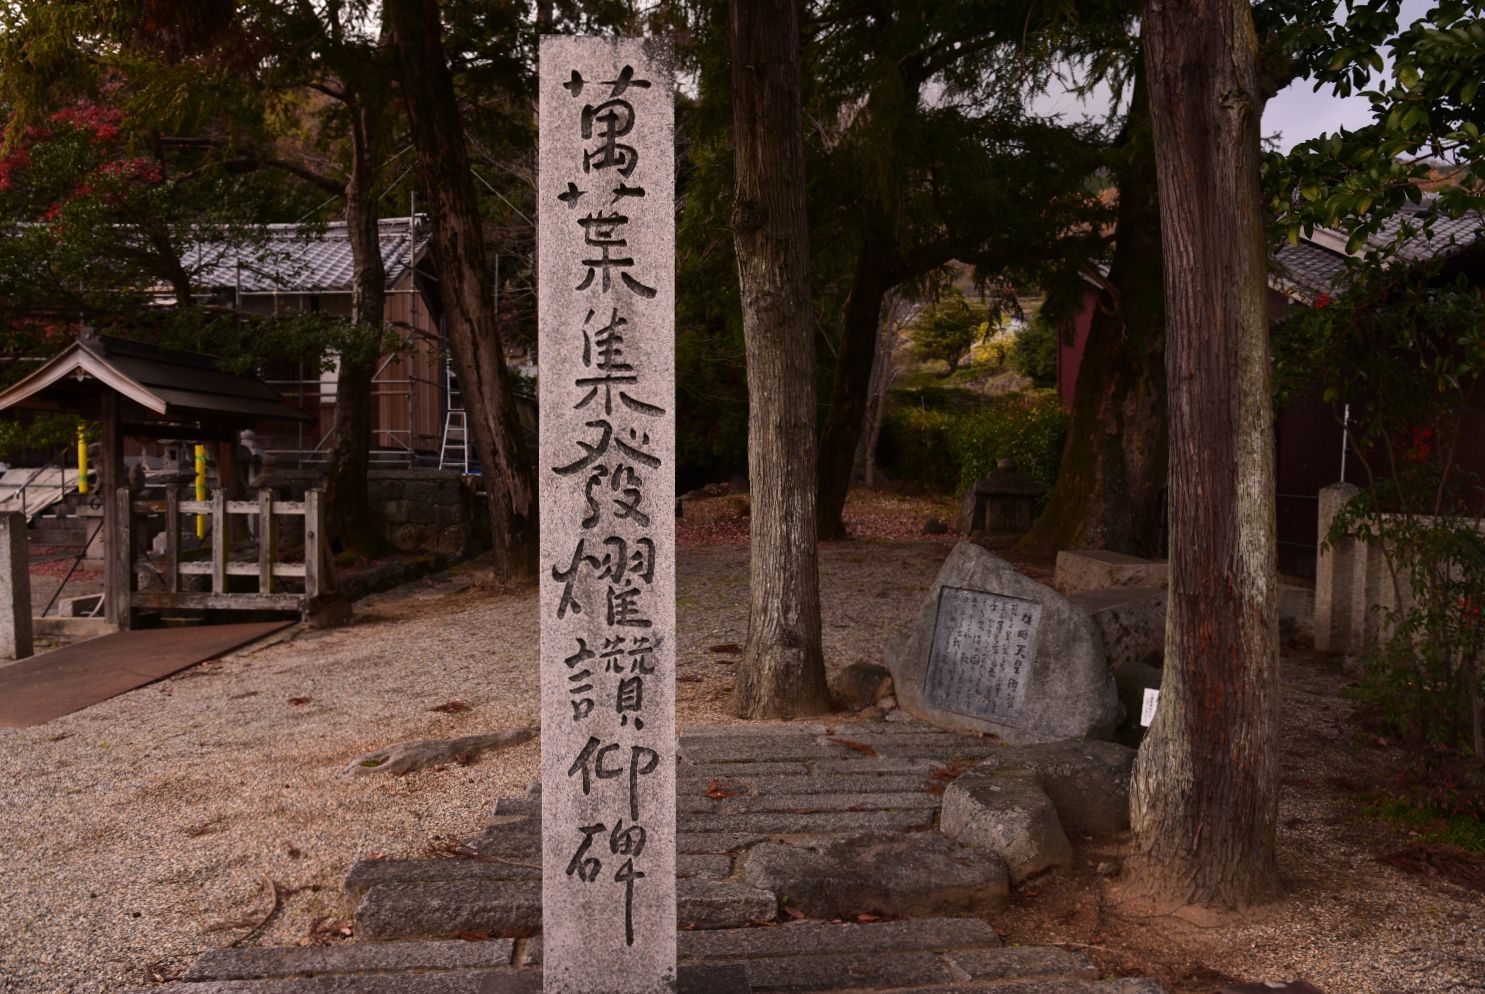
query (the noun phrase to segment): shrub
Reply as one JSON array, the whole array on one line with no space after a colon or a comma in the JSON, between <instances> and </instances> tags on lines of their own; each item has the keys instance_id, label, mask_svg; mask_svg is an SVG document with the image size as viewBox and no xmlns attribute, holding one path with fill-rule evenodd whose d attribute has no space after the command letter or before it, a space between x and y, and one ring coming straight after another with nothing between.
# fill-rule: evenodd
<instances>
[{"instance_id":1,"label":"shrub","mask_svg":"<svg viewBox=\"0 0 1485 994\"><path fill-rule=\"evenodd\" d=\"M1011 348L1011 364L1018 372L1032 380L1039 387L1048 388L1056 385L1059 338L1059 331L1054 323L1039 313L1028 325L1018 332Z\"/></svg>"},{"instance_id":2,"label":"shrub","mask_svg":"<svg viewBox=\"0 0 1485 994\"><path fill-rule=\"evenodd\" d=\"M1017 467L1050 486L1056 475L1068 419L1053 395L1009 395L977 410L964 411L918 403L902 403L900 397L888 410L878 462L890 475L912 481L927 490L960 493L994 469L998 459L1012 458Z\"/></svg>"}]
</instances>

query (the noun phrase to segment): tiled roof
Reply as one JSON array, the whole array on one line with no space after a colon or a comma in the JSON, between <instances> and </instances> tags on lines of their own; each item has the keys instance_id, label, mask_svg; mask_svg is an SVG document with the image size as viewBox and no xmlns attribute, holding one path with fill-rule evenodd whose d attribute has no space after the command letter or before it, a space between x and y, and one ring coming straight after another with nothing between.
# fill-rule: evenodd
<instances>
[{"instance_id":1,"label":"tiled roof","mask_svg":"<svg viewBox=\"0 0 1485 994\"><path fill-rule=\"evenodd\" d=\"M344 222L323 225L269 224L247 240L205 239L187 247L181 258L195 285L206 289L296 293L350 293L353 270L351 249ZM381 253L389 284L403 277L412 260L415 240L408 219L381 220L379 234ZM417 244L426 245L426 229L417 232Z\"/></svg>"},{"instance_id":2,"label":"tiled roof","mask_svg":"<svg viewBox=\"0 0 1485 994\"><path fill-rule=\"evenodd\" d=\"M1419 232L1401 243L1396 257L1404 263L1417 263L1449 257L1480 242L1485 233L1485 216L1473 211L1458 218L1436 217L1426 235L1421 231L1424 216L1431 211L1437 199L1428 194L1420 205L1410 205L1386 220L1377 234L1368 239L1367 248L1380 248L1392 245L1405 223L1418 227ZM1343 291L1347 283L1346 251L1347 235L1328 229L1318 229L1296 245L1284 245L1275 253L1269 282L1275 289L1302 296Z\"/></svg>"},{"instance_id":3,"label":"tiled roof","mask_svg":"<svg viewBox=\"0 0 1485 994\"><path fill-rule=\"evenodd\" d=\"M1340 290L1344 285L1346 272L1345 256L1303 239L1297 246L1286 244L1275 253L1272 263L1270 282L1276 289L1307 296Z\"/></svg>"}]
</instances>

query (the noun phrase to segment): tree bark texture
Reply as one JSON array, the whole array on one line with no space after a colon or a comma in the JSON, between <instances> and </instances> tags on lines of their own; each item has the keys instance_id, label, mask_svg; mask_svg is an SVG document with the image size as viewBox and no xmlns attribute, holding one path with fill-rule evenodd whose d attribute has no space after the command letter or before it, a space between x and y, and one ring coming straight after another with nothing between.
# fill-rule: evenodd
<instances>
[{"instance_id":1,"label":"tree bark texture","mask_svg":"<svg viewBox=\"0 0 1485 994\"><path fill-rule=\"evenodd\" d=\"M352 305L353 342L340 353L333 430L334 434L326 482L327 519L344 544L370 539L374 532L368 496L368 477L372 427L373 380L381 349L386 289L386 272L380 252L379 217L375 188L379 152L378 111L357 93L347 99L351 123L351 168L345 191L345 217L353 264Z\"/></svg>"},{"instance_id":2,"label":"tree bark texture","mask_svg":"<svg viewBox=\"0 0 1485 994\"><path fill-rule=\"evenodd\" d=\"M425 187L432 230L431 246L438 273L438 287L454 365L480 463L491 515L495 574L500 581L534 578L537 552L537 497L534 466L520 428L490 290L492 283L452 75L440 40L441 24L437 0L387 0L383 9L400 65L400 83Z\"/></svg>"},{"instance_id":3,"label":"tree bark texture","mask_svg":"<svg viewBox=\"0 0 1485 994\"><path fill-rule=\"evenodd\" d=\"M732 91L736 176L732 222L741 292L749 390L749 466L751 482L750 627L731 706L740 717L783 718L829 710L822 650L815 514L815 469L814 353L812 332L798 36L794 0L733 0L731 5Z\"/></svg>"},{"instance_id":4,"label":"tree bark texture","mask_svg":"<svg viewBox=\"0 0 1485 994\"><path fill-rule=\"evenodd\" d=\"M1019 551L1043 555L1069 548L1097 548L1150 557L1161 555L1168 452L1165 359L1165 324L1159 203L1147 89L1142 71L1137 73L1122 144L1127 157L1116 175L1119 194L1114 247L1106 289L1094 312L1076 386L1069 427L1056 480L1042 513L1018 545Z\"/></svg>"},{"instance_id":5,"label":"tree bark texture","mask_svg":"<svg viewBox=\"0 0 1485 994\"><path fill-rule=\"evenodd\" d=\"M1143 22L1155 134L1165 267L1170 428L1170 583L1164 682L1157 715L1136 760L1131 802L1140 895L1160 905L1238 908L1266 898L1275 887L1277 640L1273 444L1265 290L1267 272L1259 173L1262 99L1256 68L1257 44L1248 0L1150 0Z\"/></svg>"}]
</instances>

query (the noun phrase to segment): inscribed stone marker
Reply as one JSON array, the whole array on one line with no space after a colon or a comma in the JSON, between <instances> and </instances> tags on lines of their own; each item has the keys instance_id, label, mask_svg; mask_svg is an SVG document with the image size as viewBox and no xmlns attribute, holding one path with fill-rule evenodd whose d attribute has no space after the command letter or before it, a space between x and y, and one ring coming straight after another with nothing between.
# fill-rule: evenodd
<instances>
[{"instance_id":1,"label":"inscribed stone marker","mask_svg":"<svg viewBox=\"0 0 1485 994\"><path fill-rule=\"evenodd\" d=\"M924 693L932 705L954 713L1017 725L1028 684L1028 672L1034 657L1042 606L1031 601L945 585L940 592L938 610Z\"/></svg>"},{"instance_id":2,"label":"inscribed stone marker","mask_svg":"<svg viewBox=\"0 0 1485 994\"><path fill-rule=\"evenodd\" d=\"M674 652L674 297L673 58L668 44L655 40L547 36L540 47L539 258L542 772L544 990L549 994L655 994L674 990L676 978Z\"/></svg>"}]
</instances>

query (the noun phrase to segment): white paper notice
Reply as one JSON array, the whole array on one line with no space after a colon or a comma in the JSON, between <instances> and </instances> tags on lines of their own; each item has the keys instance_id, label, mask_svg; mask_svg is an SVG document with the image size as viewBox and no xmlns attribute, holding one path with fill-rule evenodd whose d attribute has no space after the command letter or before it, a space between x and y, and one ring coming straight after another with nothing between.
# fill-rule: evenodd
<instances>
[{"instance_id":1,"label":"white paper notice","mask_svg":"<svg viewBox=\"0 0 1485 994\"><path fill-rule=\"evenodd\" d=\"M1149 727L1153 721L1156 712L1160 691L1156 689L1146 688L1144 692L1140 723L1142 727Z\"/></svg>"}]
</instances>

